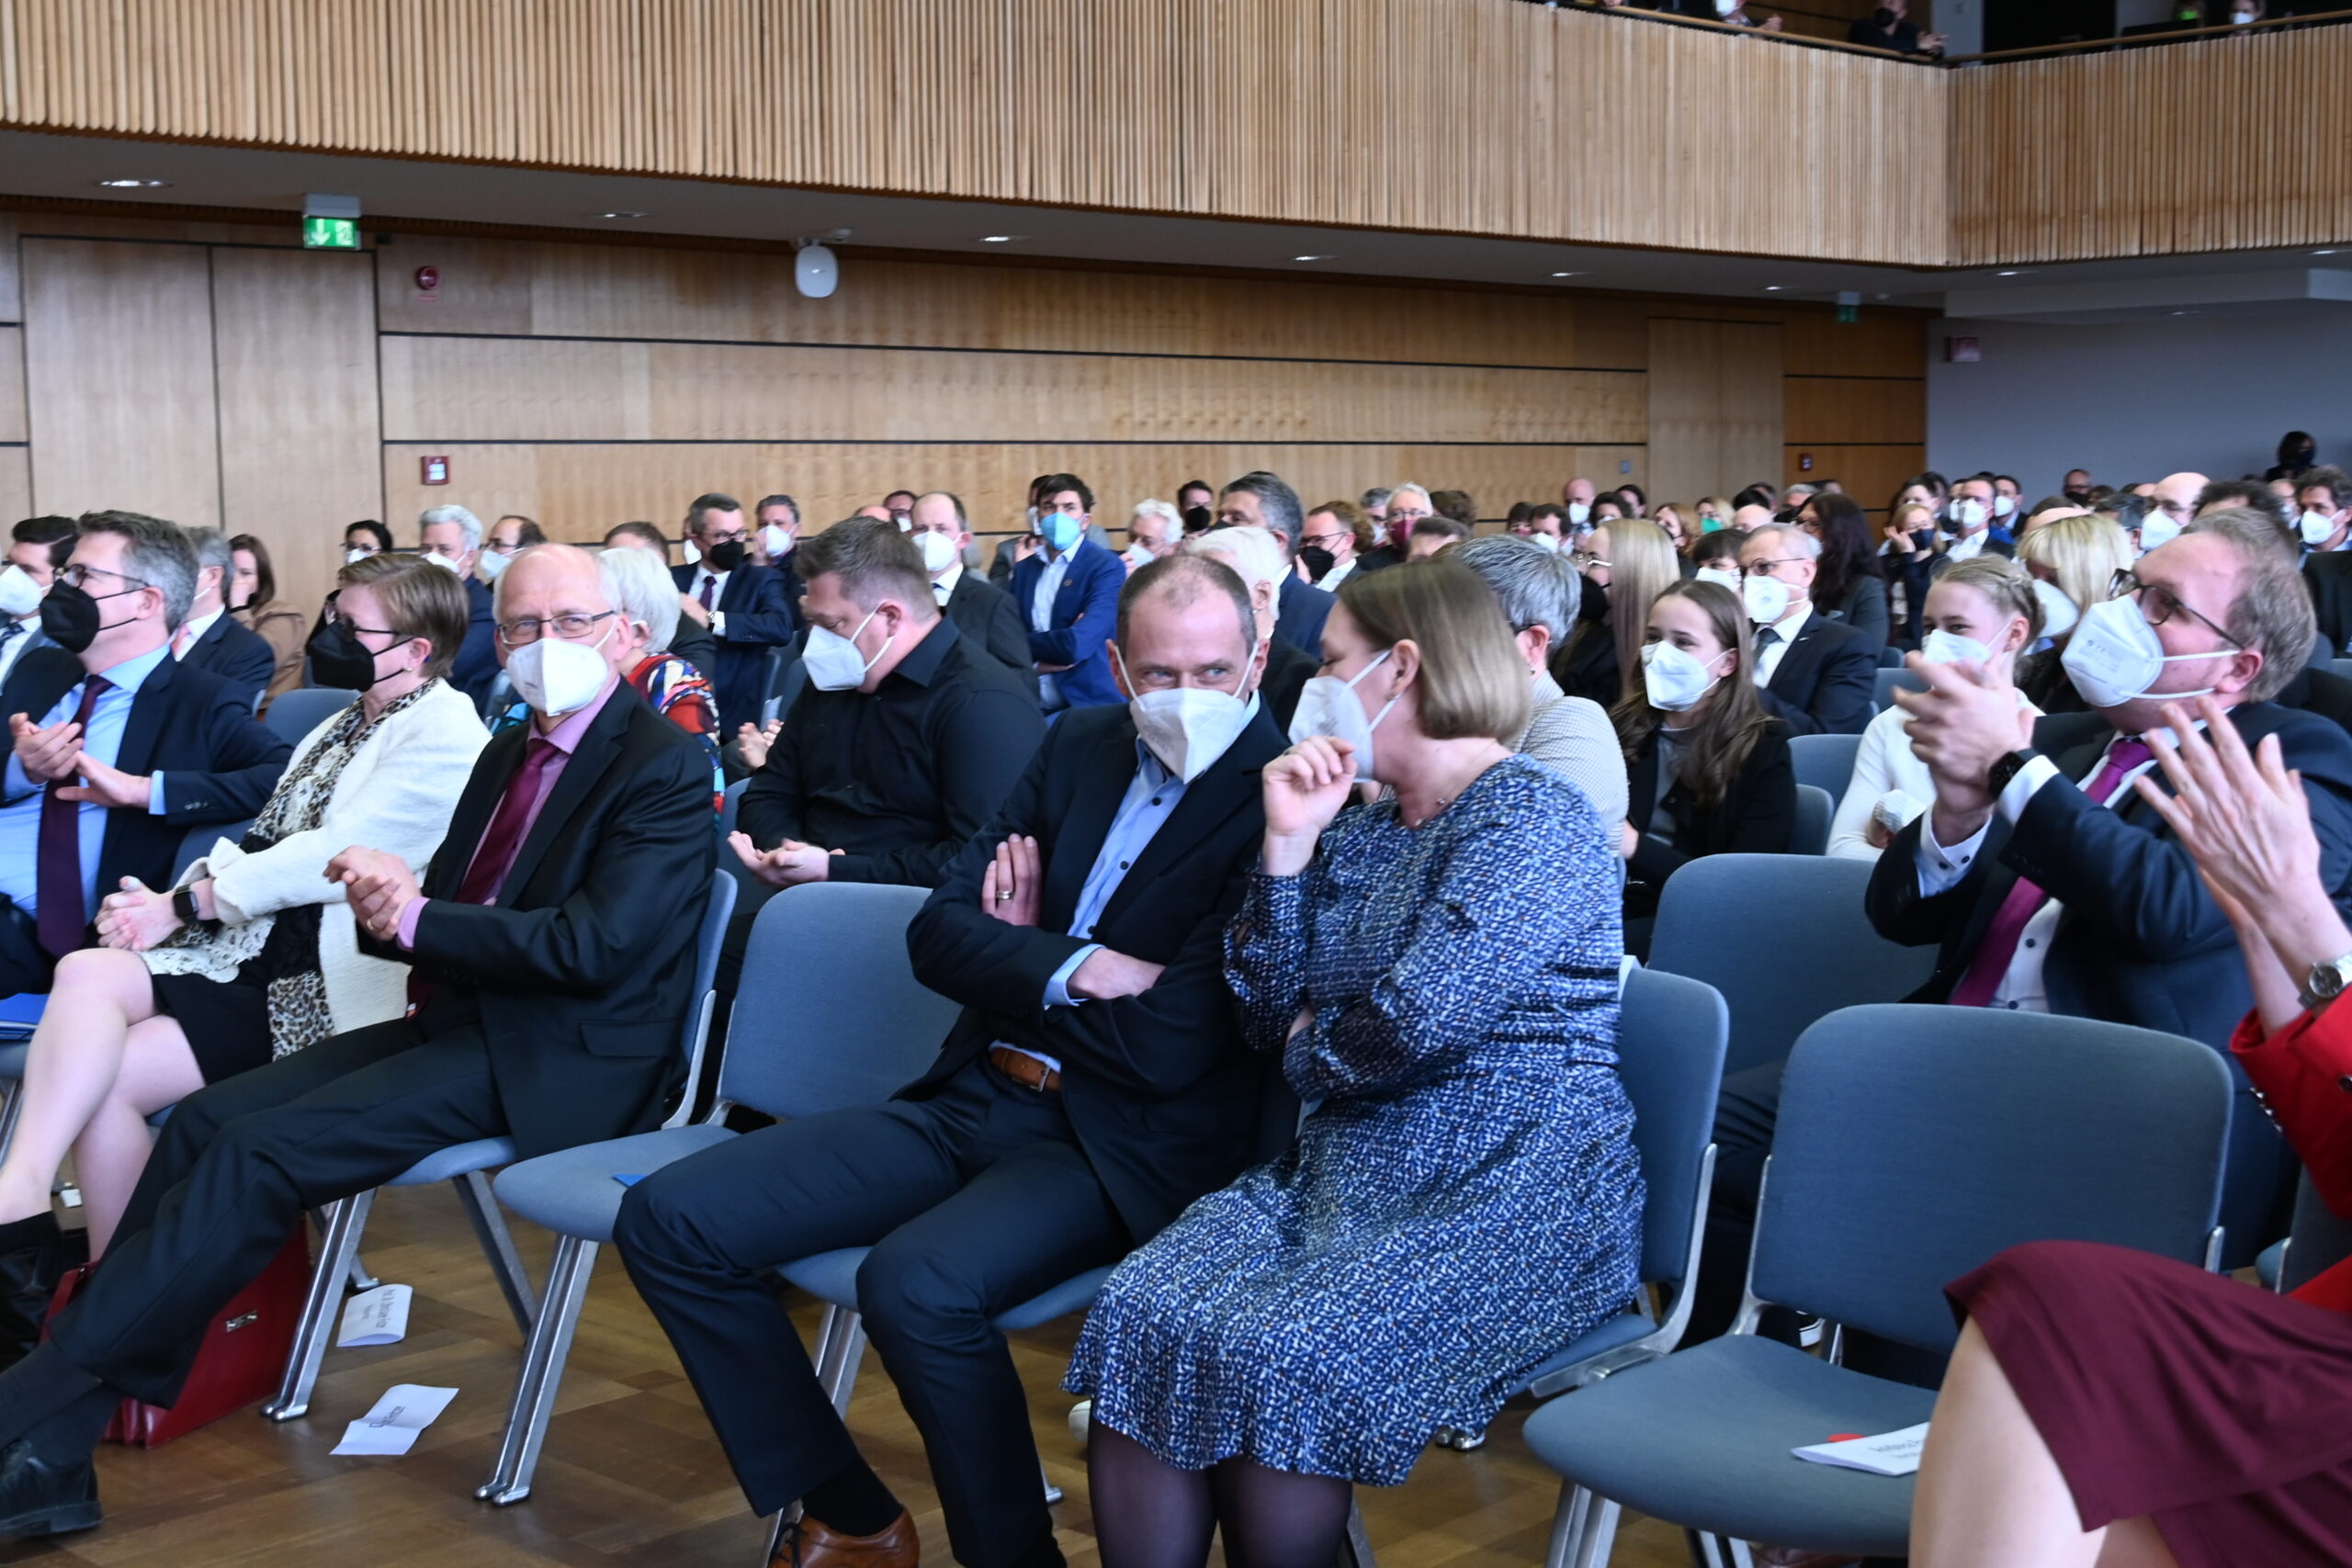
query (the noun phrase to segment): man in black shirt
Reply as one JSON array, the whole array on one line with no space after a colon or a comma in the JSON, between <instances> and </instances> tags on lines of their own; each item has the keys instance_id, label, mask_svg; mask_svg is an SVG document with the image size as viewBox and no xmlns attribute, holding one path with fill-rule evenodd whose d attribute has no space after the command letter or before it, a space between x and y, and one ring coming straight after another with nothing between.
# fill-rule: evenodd
<instances>
[{"instance_id":1,"label":"man in black shirt","mask_svg":"<svg viewBox=\"0 0 2352 1568\"><path fill-rule=\"evenodd\" d=\"M1019 675L982 651L941 613L917 547L891 522L851 518L805 540L796 551L804 582L809 681L740 802L733 849L755 878L776 889L820 879L933 886L955 854L992 817L1025 769L1044 735L1043 716ZM730 991L750 920L740 913L722 965L721 989Z\"/></svg>"}]
</instances>

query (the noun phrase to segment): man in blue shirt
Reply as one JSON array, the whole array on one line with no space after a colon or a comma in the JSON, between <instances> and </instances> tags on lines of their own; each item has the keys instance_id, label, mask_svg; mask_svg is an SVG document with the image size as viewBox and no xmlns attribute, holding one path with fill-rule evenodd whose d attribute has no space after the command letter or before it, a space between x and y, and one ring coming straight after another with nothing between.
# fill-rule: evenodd
<instances>
[{"instance_id":1,"label":"man in blue shirt","mask_svg":"<svg viewBox=\"0 0 2352 1568\"><path fill-rule=\"evenodd\" d=\"M1106 650L1127 571L1118 557L1095 540L1089 527L1094 495L1078 476L1056 473L1037 481L1037 528L1044 545L1013 568L1009 590L1030 631L1030 650L1040 682L1041 704L1048 715L1068 707L1113 705L1125 700L1113 682Z\"/></svg>"},{"instance_id":2,"label":"man in blue shirt","mask_svg":"<svg viewBox=\"0 0 2352 1568\"><path fill-rule=\"evenodd\" d=\"M70 561L43 604L44 629L57 646L34 649L11 667L0 696L14 741L0 785L0 992L46 991L56 958L85 944L99 898L130 876L155 888L168 886L179 842L189 828L251 818L274 788L292 747L253 719L249 695L205 670L173 661L170 646L195 597L198 561L186 531L170 522L111 512L85 516Z\"/></svg>"},{"instance_id":3,"label":"man in blue shirt","mask_svg":"<svg viewBox=\"0 0 2352 1568\"><path fill-rule=\"evenodd\" d=\"M1248 588L1221 562L1176 555L1127 578L1115 612L1115 689L1140 701L1065 713L997 817L962 850L907 935L917 979L965 1006L932 1070L886 1106L795 1119L735 1139L649 1176L625 1198L615 1237L633 1278L685 1363L754 1512L803 1503L794 1561L913 1565L917 1545L909 1515L860 1457L775 1295L767 1268L838 1247L872 1246L858 1280L863 1319L924 1440L957 1562L1007 1568L1058 1565L1019 1375L991 1317L1056 1283L1115 1260L1256 1158L1270 1121L1287 1137L1295 1114L1267 1116L1266 1062L1243 1046L1223 970L1222 931L1238 906L1263 829L1260 772L1284 742L1256 701L1263 659Z\"/></svg>"}]
</instances>

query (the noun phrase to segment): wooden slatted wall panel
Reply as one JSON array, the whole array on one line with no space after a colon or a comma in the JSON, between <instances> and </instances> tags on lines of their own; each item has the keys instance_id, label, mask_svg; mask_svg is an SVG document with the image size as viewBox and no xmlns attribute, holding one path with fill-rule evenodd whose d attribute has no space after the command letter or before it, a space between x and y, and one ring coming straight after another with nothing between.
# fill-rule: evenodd
<instances>
[{"instance_id":1,"label":"wooden slatted wall panel","mask_svg":"<svg viewBox=\"0 0 2352 1568\"><path fill-rule=\"evenodd\" d=\"M0 0L0 123L264 145L1193 214L1933 265L1945 253L1946 75L1905 62L1502 0Z\"/></svg>"}]
</instances>

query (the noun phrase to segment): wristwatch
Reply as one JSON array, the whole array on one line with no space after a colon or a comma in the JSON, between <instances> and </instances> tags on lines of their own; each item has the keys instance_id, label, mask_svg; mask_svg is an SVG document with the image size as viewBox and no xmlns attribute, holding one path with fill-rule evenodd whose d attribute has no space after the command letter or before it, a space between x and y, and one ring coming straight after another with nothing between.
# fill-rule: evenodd
<instances>
[{"instance_id":1,"label":"wristwatch","mask_svg":"<svg viewBox=\"0 0 2352 1568\"><path fill-rule=\"evenodd\" d=\"M1996 761L1988 771L1986 784L1989 793L1997 798L2027 763L2041 754L2030 745L2003 755Z\"/></svg>"},{"instance_id":2,"label":"wristwatch","mask_svg":"<svg viewBox=\"0 0 2352 1568\"><path fill-rule=\"evenodd\" d=\"M2313 963L2299 998L2307 1011L2317 1011L2346 991L2352 983L2352 953L2334 959Z\"/></svg>"},{"instance_id":3,"label":"wristwatch","mask_svg":"<svg viewBox=\"0 0 2352 1568\"><path fill-rule=\"evenodd\" d=\"M185 924L192 925L199 922L199 916L192 887L184 886L175 890L172 896L172 906L175 916Z\"/></svg>"}]
</instances>

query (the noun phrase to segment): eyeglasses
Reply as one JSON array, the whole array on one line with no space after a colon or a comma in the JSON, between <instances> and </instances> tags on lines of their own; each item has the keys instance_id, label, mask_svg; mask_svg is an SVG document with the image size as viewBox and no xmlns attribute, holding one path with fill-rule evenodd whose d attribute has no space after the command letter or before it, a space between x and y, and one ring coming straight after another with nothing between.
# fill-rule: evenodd
<instances>
[{"instance_id":1,"label":"eyeglasses","mask_svg":"<svg viewBox=\"0 0 2352 1568\"><path fill-rule=\"evenodd\" d=\"M332 617L332 624L346 634L379 635L396 637L401 635L392 628L379 628L361 626L348 615L337 615Z\"/></svg>"},{"instance_id":2,"label":"eyeglasses","mask_svg":"<svg viewBox=\"0 0 2352 1568\"><path fill-rule=\"evenodd\" d=\"M713 546L729 543L741 543L747 542L750 536L747 530L739 528L731 532L716 532L707 536L709 544Z\"/></svg>"},{"instance_id":3,"label":"eyeglasses","mask_svg":"<svg viewBox=\"0 0 2352 1568\"><path fill-rule=\"evenodd\" d=\"M81 563L74 563L63 569L57 576L74 588L86 590L89 578L94 575L112 578L130 586L126 591L154 586L146 581L124 573Z\"/></svg>"},{"instance_id":4,"label":"eyeglasses","mask_svg":"<svg viewBox=\"0 0 2352 1568\"><path fill-rule=\"evenodd\" d=\"M1606 558L1586 553L1571 552L1569 558L1572 565L1580 572L1588 571L1595 568L1607 570L1611 568L1611 562Z\"/></svg>"},{"instance_id":5,"label":"eyeglasses","mask_svg":"<svg viewBox=\"0 0 2352 1568\"><path fill-rule=\"evenodd\" d=\"M1741 569L1743 577L1751 576L1774 577L1776 568L1781 565L1794 564L1803 558L1774 558L1760 560Z\"/></svg>"},{"instance_id":6,"label":"eyeglasses","mask_svg":"<svg viewBox=\"0 0 2352 1568\"><path fill-rule=\"evenodd\" d=\"M1399 509L1392 505L1385 516L1389 523L1410 522L1427 519L1434 514L1432 511L1425 510L1415 511L1409 508Z\"/></svg>"},{"instance_id":7,"label":"eyeglasses","mask_svg":"<svg viewBox=\"0 0 2352 1568\"><path fill-rule=\"evenodd\" d=\"M2166 624L2177 614L2186 614L2211 631L2231 648L2244 651L2246 646L2164 587L2141 582L2132 570L2117 570L2109 584L2109 599L2135 596L2149 625L2157 628Z\"/></svg>"},{"instance_id":8,"label":"eyeglasses","mask_svg":"<svg viewBox=\"0 0 2352 1568\"><path fill-rule=\"evenodd\" d=\"M1327 548L1340 539L1349 536L1342 532L1310 534L1302 536L1301 542L1303 546Z\"/></svg>"},{"instance_id":9,"label":"eyeglasses","mask_svg":"<svg viewBox=\"0 0 2352 1568\"><path fill-rule=\"evenodd\" d=\"M569 641L582 640L601 622L613 617L618 612L608 610L598 614L564 614L548 619L525 618L500 624L497 628L500 640L507 646L515 647L536 642L550 627L559 638Z\"/></svg>"}]
</instances>

